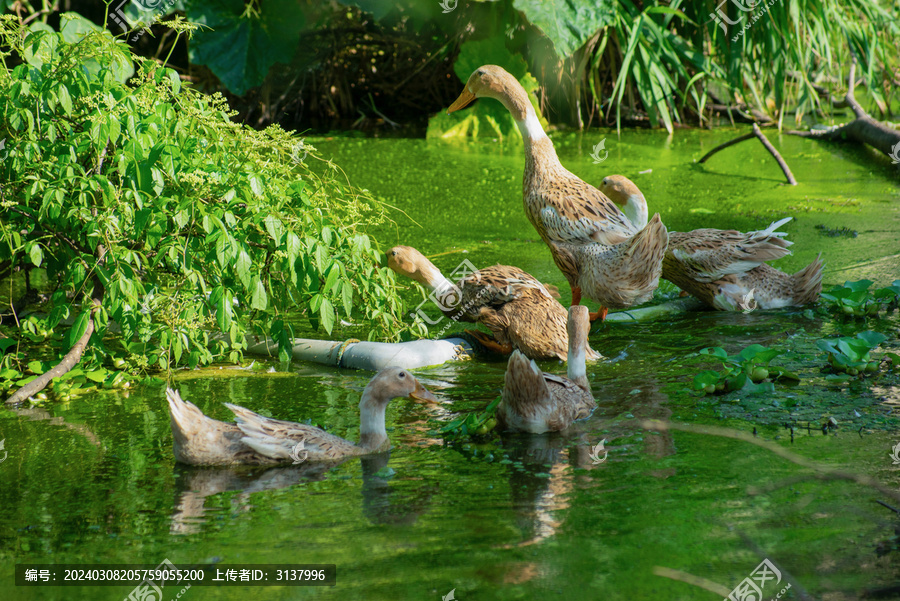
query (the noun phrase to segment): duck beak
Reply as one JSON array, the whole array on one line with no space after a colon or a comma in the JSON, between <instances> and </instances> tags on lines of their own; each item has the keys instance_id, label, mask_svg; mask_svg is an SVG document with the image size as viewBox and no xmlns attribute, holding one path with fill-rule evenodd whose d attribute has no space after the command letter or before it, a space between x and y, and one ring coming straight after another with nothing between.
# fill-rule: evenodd
<instances>
[{"instance_id":1,"label":"duck beak","mask_svg":"<svg viewBox=\"0 0 900 601\"><path fill-rule=\"evenodd\" d=\"M411 394L410 392L409 398L422 401L429 402L437 403L438 402L437 398L420 383L416 380L416 388Z\"/></svg>"},{"instance_id":2,"label":"duck beak","mask_svg":"<svg viewBox=\"0 0 900 601\"><path fill-rule=\"evenodd\" d=\"M450 106L447 111L448 114L461 109L465 107L475 100L476 96L466 88L464 89L457 99Z\"/></svg>"}]
</instances>

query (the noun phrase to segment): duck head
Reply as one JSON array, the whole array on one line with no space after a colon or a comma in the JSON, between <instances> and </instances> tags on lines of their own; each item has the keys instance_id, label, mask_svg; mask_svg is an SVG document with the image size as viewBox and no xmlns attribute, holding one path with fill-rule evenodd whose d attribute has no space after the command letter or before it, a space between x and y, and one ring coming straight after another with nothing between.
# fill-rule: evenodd
<instances>
[{"instance_id":1,"label":"duck head","mask_svg":"<svg viewBox=\"0 0 900 601\"><path fill-rule=\"evenodd\" d=\"M371 452L385 450L390 447L385 425L385 411L388 404L393 398L406 397L424 401L437 402L437 399L406 370L399 367L387 367L378 372L366 386L359 404L360 414L360 439L359 446Z\"/></svg>"},{"instance_id":2,"label":"duck head","mask_svg":"<svg viewBox=\"0 0 900 601\"><path fill-rule=\"evenodd\" d=\"M525 121L529 111L533 112L527 93L515 77L501 67L494 65L482 65L469 78L463 91L457 99L448 109L448 114L465 107L475 99L484 97L493 98L501 102L511 113L514 119L518 122Z\"/></svg>"},{"instance_id":3,"label":"duck head","mask_svg":"<svg viewBox=\"0 0 900 601\"><path fill-rule=\"evenodd\" d=\"M628 218L636 228L640 229L648 224L648 211L645 198L634 182L621 175L611 175L604 178L600 187L600 191L613 201Z\"/></svg>"},{"instance_id":4,"label":"duck head","mask_svg":"<svg viewBox=\"0 0 900 601\"><path fill-rule=\"evenodd\" d=\"M394 398L406 397L418 400L435 402L438 400L422 384L405 369L398 367L387 367L378 372L365 388L360 405L367 404L386 406L388 402Z\"/></svg>"},{"instance_id":5,"label":"duck head","mask_svg":"<svg viewBox=\"0 0 900 601\"><path fill-rule=\"evenodd\" d=\"M387 251L388 267L396 273L410 278L426 286L433 286L438 279L442 277L440 272L427 258L414 248L407 246L396 246Z\"/></svg>"}]
</instances>

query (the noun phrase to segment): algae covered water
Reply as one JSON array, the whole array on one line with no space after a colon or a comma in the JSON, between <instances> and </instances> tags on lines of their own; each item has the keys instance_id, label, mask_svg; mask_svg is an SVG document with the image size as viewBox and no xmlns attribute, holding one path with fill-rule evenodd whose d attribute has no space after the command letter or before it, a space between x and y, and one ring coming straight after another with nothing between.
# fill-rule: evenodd
<instances>
[{"instance_id":1,"label":"algae covered water","mask_svg":"<svg viewBox=\"0 0 900 601\"><path fill-rule=\"evenodd\" d=\"M443 599L453 590L456 599L694 599L726 596L768 559L779 571L779 579L762 582L764 599L791 585L784 598L855 599L862 591L900 581L896 514L875 501L899 507L900 474L890 455L897 442L898 377L886 361L879 375L843 382L827 380L817 340L872 330L888 335L880 350L898 352L898 312L879 319L844 320L811 308L746 314L695 312L655 322L595 325L590 344L607 358L587 369L599 409L570 434L446 439L435 431L462 411L480 410L500 394L506 361L490 356L415 372L442 402L433 406L397 398L387 409L392 452L349 462L311 477L296 469L196 469L175 464L162 384L0 412L5 458L0 465L0 587L6 599L124 599L131 587L13 587L14 563L109 563L336 564L336 587L191 587L180 599ZM786 215L793 254L774 265L786 271L798 271L821 251L826 262L825 286L868 277L883 286L900 277L900 195L888 163L871 153L784 136L773 138L801 185L783 186L781 171L753 141L722 151L702 167L693 161L736 132L680 131L674 138L658 132L598 132L553 135L562 163L590 183L617 172L634 179L671 231L704 227L758 229ZM435 140L322 138L309 141L343 168L349 180L394 207L393 222L372 229L385 249L395 243L416 246L448 274L465 258L477 266L511 263L560 288L566 303L569 290L521 209L522 148L485 141L454 145ZM314 365L261 363L248 370L230 368L177 372L173 385L211 417L232 419L222 402L233 402L272 417L319 424L348 439L358 435L357 403L370 374ZM691 389L693 375L713 365L697 352L713 345L734 353L752 342L786 351L774 361L800 375L797 383L776 383L775 394L700 396ZM735 429L840 473L800 465L752 442L695 431L651 430L646 419ZM595 165L589 151L605 136L609 157ZM411 283L404 297L413 308L425 297ZM359 335L360 326L337 328L335 339ZM879 480L881 491L846 475ZM165 601L179 594L181 586L164 587ZM546 361L541 368L562 373L565 365ZM605 439L604 455L591 453ZM676 294L664 287L659 301Z\"/></svg>"}]
</instances>

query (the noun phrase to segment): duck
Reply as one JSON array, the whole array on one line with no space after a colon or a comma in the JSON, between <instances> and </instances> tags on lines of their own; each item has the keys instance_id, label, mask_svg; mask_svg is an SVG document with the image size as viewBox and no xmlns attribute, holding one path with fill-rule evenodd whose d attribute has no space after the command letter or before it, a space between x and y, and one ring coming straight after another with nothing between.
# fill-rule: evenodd
<instances>
[{"instance_id":1,"label":"duck","mask_svg":"<svg viewBox=\"0 0 900 601\"><path fill-rule=\"evenodd\" d=\"M465 330L488 349L505 355L517 350L530 359L567 361L568 356L567 311L554 297L553 291L531 275L516 267L500 264L474 271L466 275L455 284L446 278L438 268L418 250L409 246L395 246L387 252L388 265L395 273L412 279L431 291L435 302L446 316L455 320L482 324L490 330L493 338L476 330ZM585 359L593 362L603 357L589 346L586 336L583 342Z\"/></svg>"},{"instance_id":2,"label":"duck","mask_svg":"<svg viewBox=\"0 0 900 601\"><path fill-rule=\"evenodd\" d=\"M273 419L258 414L243 407L228 403L224 403L235 415L235 423L221 422L205 415L193 403L183 400L178 391L168 388L166 394L171 416L174 456L177 461L188 465L209 466L253 465L264 466L302 461L336 463L351 457L381 452L390 449L390 444L385 427L385 409L393 398L406 397L435 403L435 397L406 370L399 367L387 367L376 374L365 387L359 404L360 414L360 441L354 443L310 425Z\"/></svg>"},{"instance_id":3,"label":"duck","mask_svg":"<svg viewBox=\"0 0 900 601\"><path fill-rule=\"evenodd\" d=\"M498 424L503 428L538 434L546 432L564 430L577 420L588 418L596 406L587 378L584 348L590 327L590 316L586 306L574 305L569 308L567 326L569 341L567 368L567 378L541 371L535 362L518 351L513 351L508 364L502 396L496 412Z\"/></svg>"},{"instance_id":4,"label":"duck","mask_svg":"<svg viewBox=\"0 0 900 601\"><path fill-rule=\"evenodd\" d=\"M793 243L784 239L787 234L776 230L793 219L788 217L772 223L766 229L744 233L738 231L707 228L683 232L670 232L668 249L663 260L662 277L716 310L747 312L757 308L776 309L791 306L801 306L816 301L821 291L824 264L819 253L815 260L794 274L787 274L766 263L791 254L789 248ZM636 228L647 222L647 205L645 197L633 181L622 175L611 175L603 179L600 190L620 207Z\"/></svg>"},{"instance_id":5,"label":"duck","mask_svg":"<svg viewBox=\"0 0 900 601\"><path fill-rule=\"evenodd\" d=\"M550 250L555 263L566 278L572 291L572 305L580 304L583 295L601 304L600 310L591 315L591 320L602 319L610 308L626 308L649 300L658 284L664 252L668 241L666 229L657 215L640 231L609 198L599 190L568 171L560 162L552 142L546 134L524 89L514 77L500 66L484 65L473 72L460 95L448 109L448 114L461 109L477 98L492 98L502 103L512 115L523 137L526 159L523 186L523 202L526 216Z\"/></svg>"}]
</instances>

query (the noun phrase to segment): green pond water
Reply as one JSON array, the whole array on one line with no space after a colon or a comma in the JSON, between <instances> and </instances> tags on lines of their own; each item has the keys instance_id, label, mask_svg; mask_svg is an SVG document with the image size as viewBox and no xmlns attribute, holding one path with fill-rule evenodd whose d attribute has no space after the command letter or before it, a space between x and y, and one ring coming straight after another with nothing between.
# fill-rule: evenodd
<instances>
[{"instance_id":1,"label":"green pond water","mask_svg":"<svg viewBox=\"0 0 900 601\"><path fill-rule=\"evenodd\" d=\"M877 480L900 492L900 471L889 455L899 441L900 379L893 371L847 384L826 382L816 339L874 329L890 336L883 349L897 351L898 314L867 322L835 320L811 310L741 313L696 312L647 323L596 325L589 339L607 359L588 368L598 410L567 436L497 436L448 442L433 430L462 411L479 410L499 395L506 362L494 356L415 372L440 397L440 406L399 398L389 406L387 420L394 448L389 454L354 460L313 476L300 467L234 470L176 466L162 385L145 385L36 408L0 409L0 435L7 455L0 465L0 596L4 599L124 599L133 587L14 587L14 563L112 563L337 564L335 587L191 587L180 599L439 600L455 588L455 599L721 599L768 557L782 570L783 582L765 584L763 599L774 598L789 580L794 585L782 598L856 599L862 590L900 581L900 553L894 531L899 516L874 501L900 506L884 492L842 479L812 479L814 472L747 442L690 432L644 430L639 420L660 419L753 431L809 460ZM554 135L562 163L589 182L617 172L633 177L671 230L711 227L757 229L788 214L796 219L785 227L795 253L775 265L794 272L823 251L826 285L868 277L882 286L900 277L900 193L889 161L865 150L772 136L801 185L785 187L779 168L755 141L729 148L699 167L694 160L740 131L706 131L597 133ZM398 209L394 223L373 230L385 249L397 243L416 246L448 274L464 257L475 265L514 264L559 287L566 303L569 289L523 214L521 203L522 148L488 141L452 144L431 140L318 138L310 141L345 170L349 179ZM232 419L224 401L283 419L314 422L350 439L358 436L357 402L370 374L315 365L260 363L249 370L218 368L176 374L175 387L215 419ZM734 352L754 342L791 351L774 361L800 373L799 385L777 384L774 395L697 397L688 392L693 374L708 367L695 354L713 344ZM658 574L662 567L719 584L718 594ZM590 149L605 136L609 157L593 165ZM605 438L608 460L594 465L588 451ZM826 236L817 227L857 231L857 236ZM333 333L337 340L360 334L360 327L348 326ZM415 308L424 295L411 284L405 298ZM183 587L168 585L163 600L175 599ZM839 426L826 435L820 428L832 416ZM563 364L546 362L543 369L564 373ZM795 422L794 442L784 422Z\"/></svg>"}]
</instances>

